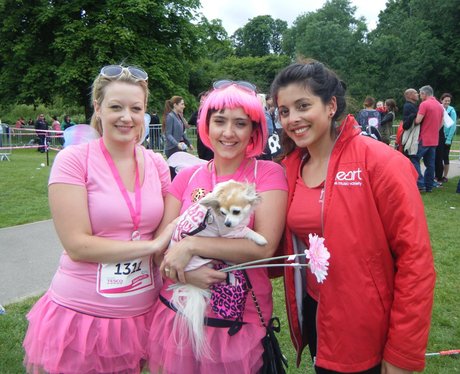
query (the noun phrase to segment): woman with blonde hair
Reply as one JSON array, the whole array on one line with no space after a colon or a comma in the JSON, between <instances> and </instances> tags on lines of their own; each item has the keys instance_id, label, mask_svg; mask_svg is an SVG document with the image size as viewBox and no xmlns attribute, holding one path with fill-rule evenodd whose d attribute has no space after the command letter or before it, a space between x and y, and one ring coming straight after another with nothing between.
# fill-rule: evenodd
<instances>
[{"instance_id":1,"label":"woman with blonde hair","mask_svg":"<svg viewBox=\"0 0 460 374\"><path fill-rule=\"evenodd\" d=\"M172 227L165 226L166 230L153 241L153 236L163 216L165 195L170 183L168 167L162 156L146 150L139 145L144 133L144 116L148 98L147 73L140 68L111 65L102 68L93 83L92 99L95 110L90 123L102 137L87 143L70 146L59 152L54 162L49 179L49 203L55 227L63 247L59 266L48 291L37 302L28 315L29 325L24 342L25 356L24 363L29 373L140 373L146 358L145 349L154 304L162 284L161 275L152 262L152 255L163 251L170 241Z\"/></svg>"}]
</instances>

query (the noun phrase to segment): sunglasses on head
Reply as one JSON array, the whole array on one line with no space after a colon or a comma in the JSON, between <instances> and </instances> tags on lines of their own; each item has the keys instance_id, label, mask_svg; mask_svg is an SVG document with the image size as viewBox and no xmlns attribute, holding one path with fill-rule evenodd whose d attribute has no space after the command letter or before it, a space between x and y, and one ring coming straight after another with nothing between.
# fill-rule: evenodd
<instances>
[{"instance_id":1,"label":"sunglasses on head","mask_svg":"<svg viewBox=\"0 0 460 374\"><path fill-rule=\"evenodd\" d=\"M116 78L120 76L126 70L136 79L144 81L148 80L148 74L143 70L139 68L131 66L125 67L118 65L107 65L102 68L100 72L101 76L109 78Z\"/></svg>"},{"instance_id":2,"label":"sunglasses on head","mask_svg":"<svg viewBox=\"0 0 460 374\"><path fill-rule=\"evenodd\" d=\"M250 82L244 81L223 80L220 80L213 83L213 88L216 89L223 89L228 87L232 85L234 85L244 90L255 94L257 90L256 86Z\"/></svg>"}]
</instances>

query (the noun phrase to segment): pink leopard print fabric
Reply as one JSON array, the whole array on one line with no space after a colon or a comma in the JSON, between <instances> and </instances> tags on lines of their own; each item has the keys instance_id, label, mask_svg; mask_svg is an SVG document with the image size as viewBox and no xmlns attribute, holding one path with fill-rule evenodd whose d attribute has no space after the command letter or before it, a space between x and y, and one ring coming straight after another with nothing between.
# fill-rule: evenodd
<instances>
[{"instance_id":1,"label":"pink leopard print fabric","mask_svg":"<svg viewBox=\"0 0 460 374\"><path fill-rule=\"evenodd\" d=\"M246 280L242 271L238 270L230 273L227 282L216 284L210 287L212 293L211 296L211 307L214 313L218 314L221 318L242 321L248 292L248 286ZM225 264L215 265L215 269L218 270L228 266Z\"/></svg>"}]
</instances>

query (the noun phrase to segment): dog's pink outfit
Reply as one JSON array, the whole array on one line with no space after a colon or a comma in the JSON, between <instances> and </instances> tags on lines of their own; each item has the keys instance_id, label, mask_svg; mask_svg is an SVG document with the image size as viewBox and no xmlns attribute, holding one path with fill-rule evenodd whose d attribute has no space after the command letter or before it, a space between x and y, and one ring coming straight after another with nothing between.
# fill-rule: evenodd
<instances>
[{"instance_id":1,"label":"dog's pink outfit","mask_svg":"<svg viewBox=\"0 0 460 374\"><path fill-rule=\"evenodd\" d=\"M140 266L145 278L132 283L138 287L110 287L114 280L107 275L109 267L94 263L72 261L65 251L61 255L58 269L46 294L37 302L28 315L29 326L24 342L26 354L24 362L30 371L39 368L51 373L110 373L114 372L133 373L139 372L139 365L145 358L145 350L154 302L158 296L162 283L158 269L151 267L148 257ZM99 146L97 140L88 144L71 146L59 152L54 162L48 184L63 183L86 187L89 213L93 235L110 239L130 241L133 225L130 213ZM163 197L169 187L169 169L162 156L143 149L145 177L141 189L141 216L139 230L142 240L151 239L155 228L159 225L164 210ZM133 203L135 199L133 192L127 192ZM125 270L125 263L119 264L121 273Z\"/></svg>"},{"instance_id":2,"label":"dog's pink outfit","mask_svg":"<svg viewBox=\"0 0 460 374\"><path fill-rule=\"evenodd\" d=\"M166 304L171 298L172 292L167 290L171 282L166 280L160 294L163 301L158 300L154 307L154 314L149 337L149 365L152 372L191 374L198 373L257 373L262 365L262 351L261 340L265 332L250 294L246 298L241 319L245 323L237 333L231 336L228 328L205 326L205 332L211 351L210 357L203 357L197 362L190 345L178 344L179 338L172 334L175 312ZM215 184L233 179L242 182L256 183L256 192L260 193L271 190L288 190L283 170L280 165L270 161L250 160L248 164L243 162L241 167L234 174L217 177L209 171L207 166L195 166L181 171L174 180L171 186L170 193L182 203L181 213L206 193L212 191ZM223 315L233 316L232 302L227 303L220 295L230 295L238 300L241 295L238 283L244 281L239 273L231 273L237 286L230 284L220 284L212 288L211 304L206 317L223 320ZM248 274L265 319L268 321L272 313L272 287L265 268L247 270ZM253 227L253 217L248 227ZM219 304L225 304L230 307L226 308Z\"/></svg>"},{"instance_id":3,"label":"dog's pink outfit","mask_svg":"<svg viewBox=\"0 0 460 374\"><path fill-rule=\"evenodd\" d=\"M189 206L181 215L174 231L171 242L176 243L182 239L182 236L190 235L190 231L191 231L197 228L197 223L202 223L204 226L195 234L196 236L236 238L244 238L251 230L247 227L250 217L242 222L236 227L229 227L225 226L223 220L220 222L215 219L212 210L205 207L198 202L196 202ZM194 270L212 261L209 259L204 259L198 256L193 256L185 268L185 271L189 271Z\"/></svg>"}]
</instances>

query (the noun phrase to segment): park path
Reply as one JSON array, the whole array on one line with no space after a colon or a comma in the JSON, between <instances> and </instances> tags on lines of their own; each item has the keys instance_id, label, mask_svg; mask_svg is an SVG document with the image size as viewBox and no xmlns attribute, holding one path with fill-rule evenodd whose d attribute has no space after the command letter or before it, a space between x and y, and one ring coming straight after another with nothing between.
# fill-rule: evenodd
<instances>
[{"instance_id":1,"label":"park path","mask_svg":"<svg viewBox=\"0 0 460 374\"><path fill-rule=\"evenodd\" d=\"M56 270L62 248L51 220L39 222L0 229L0 252L1 256L0 267L0 306L15 302L28 297L40 294L47 289ZM460 160L453 160L449 172L449 178L460 176Z\"/></svg>"},{"instance_id":2,"label":"park path","mask_svg":"<svg viewBox=\"0 0 460 374\"><path fill-rule=\"evenodd\" d=\"M48 288L53 275L56 270L62 248L51 220L47 220L38 222L5 228L0 229L0 241L1 251L0 272L1 276L0 287L0 305L5 305L33 295L38 295Z\"/></svg>"}]
</instances>

